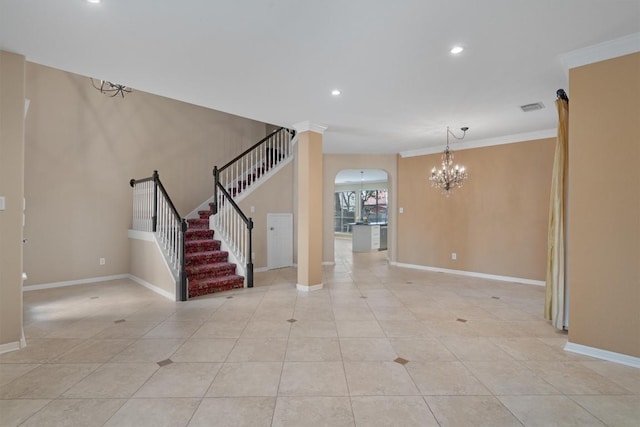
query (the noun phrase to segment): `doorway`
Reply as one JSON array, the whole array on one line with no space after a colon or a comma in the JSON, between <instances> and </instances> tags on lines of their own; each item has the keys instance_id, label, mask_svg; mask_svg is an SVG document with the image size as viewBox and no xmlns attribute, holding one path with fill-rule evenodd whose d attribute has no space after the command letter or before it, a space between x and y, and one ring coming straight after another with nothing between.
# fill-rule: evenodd
<instances>
[{"instance_id":1,"label":"doorway","mask_svg":"<svg viewBox=\"0 0 640 427\"><path fill-rule=\"evenodd\" d=\"M363 252L374 252L387 250L388 211L389 207L388 180L388 175L386 171L379 169L347 169L341 171L336 175L334 185L334 238L348 241L352 251ZM360 242L360 236L366 236L370 240L366 242ZM358 244L354 245L353 238L358 238Z\"/></svg>"}]
</instances>

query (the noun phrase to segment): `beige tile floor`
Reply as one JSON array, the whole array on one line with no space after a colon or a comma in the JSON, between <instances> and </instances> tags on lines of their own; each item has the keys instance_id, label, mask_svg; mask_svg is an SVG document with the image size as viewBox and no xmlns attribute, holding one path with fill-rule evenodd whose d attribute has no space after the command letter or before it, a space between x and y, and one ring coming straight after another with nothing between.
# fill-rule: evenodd
<instances>
[{"instance_id":1,"label":"beige tile floor","mask_svg":"<svg viewBox=\"0 0 640 427\"><path fill-rule=\"evenodd\" d=\"M640 370L564 352L566 336L558 333L541 318L544 288L389 267L383 253L351 254L348 240L336 241L337 265L325 268L324 289L307 294L295 290L295 269L286 269L256 274L256 288L201 298L184 303L171 302L130 281L122 280L24 293L25 331L29 345L21 351L0 355L0 426L343 426L523 426L640 426Z\"/></svg>"}]
</instances>

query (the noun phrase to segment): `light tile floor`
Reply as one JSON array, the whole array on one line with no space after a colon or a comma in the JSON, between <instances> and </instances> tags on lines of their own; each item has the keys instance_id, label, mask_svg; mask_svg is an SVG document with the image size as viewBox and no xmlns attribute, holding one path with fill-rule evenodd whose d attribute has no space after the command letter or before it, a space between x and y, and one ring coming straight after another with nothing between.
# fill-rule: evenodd
<instances>
[{"instance_id":1,"label":"light tile floor","mask_svg":"<svg viewBox=\"0 0 640 427\"><path fill-rule=\"evenodd\" d=\"M348 241L336 240L337 265L325 268L324 289L306 294L295 289L296 271L285 269L256 274L257 287L198 299L183 303L171 302L128 280L28 292L24 294L25 332L29 345L20 351L0 355L0 426L74 426L391 426L522 426L640 426L640 370L564 352L566 336L557 332L541 318L544 288L389 267L385 253L351 254Z\"/></svg>"}]
</instances>

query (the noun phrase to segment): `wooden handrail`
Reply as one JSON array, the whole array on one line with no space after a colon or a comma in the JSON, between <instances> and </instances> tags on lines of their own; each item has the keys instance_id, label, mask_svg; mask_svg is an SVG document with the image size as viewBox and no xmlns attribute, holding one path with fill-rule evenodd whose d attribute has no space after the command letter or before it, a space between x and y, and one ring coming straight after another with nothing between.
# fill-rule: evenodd
<instances>
[{"instance_id":1,"label":"wooden handrail","mask_svg":"<svg viewBox=\"0 0 640 427\"><path fill-rule=\"evenodd\" d=\"M223 171L250 152L277 133L286 128L281 127L268 135L252 146L250 147L220 168L218 168L218 173ZM293 139L295 135L295 130L289 130Z\"/></svg>"}]
</instances>

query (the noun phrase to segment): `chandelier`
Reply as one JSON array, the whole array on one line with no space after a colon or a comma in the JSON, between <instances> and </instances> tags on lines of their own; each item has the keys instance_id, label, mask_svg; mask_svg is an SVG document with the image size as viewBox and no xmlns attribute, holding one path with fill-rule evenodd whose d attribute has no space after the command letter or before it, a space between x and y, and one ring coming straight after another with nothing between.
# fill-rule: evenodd
<instances>
[{"instance_id":1,"label":"chandelier","mask_svg":"<svg viewBox=\"0 0 640 427\"><path fill-rule=\"evenodd\" d=\"M118 95L124 97L125 93L131 93L132 89L124 85L118 84L103 80L99 80L99 84L91 77L91 81L94 88L98 90L102 93L110 97L114 97Z\"/></svg>"},{"instance_id":2,"label":"chandelier","mask_svg":"<svg viewBox=\"0 0 640 427\"><path fill-rule=\"evenodd\" d=\"M431 172L431 176L429 179L431 182L431 186L441 189L444 194L449 197L453 189L462 187L464 182L469 177L465 168L466 167L457 165L453 166L453 151L450 150L449 145L449 135L453 136L456 139L463 140L469 127L462 127L463 135L458 137L450 131L449 127L447 127L447 145L441 157L441 167L438 169L434 166Z\"/></svg>"}]
</instances>

